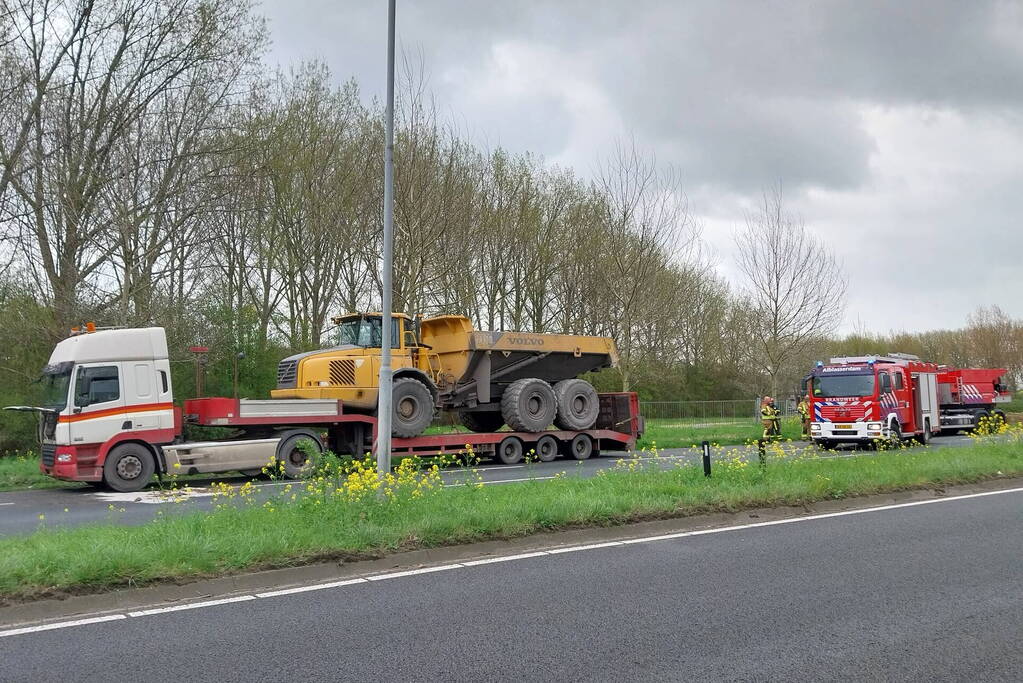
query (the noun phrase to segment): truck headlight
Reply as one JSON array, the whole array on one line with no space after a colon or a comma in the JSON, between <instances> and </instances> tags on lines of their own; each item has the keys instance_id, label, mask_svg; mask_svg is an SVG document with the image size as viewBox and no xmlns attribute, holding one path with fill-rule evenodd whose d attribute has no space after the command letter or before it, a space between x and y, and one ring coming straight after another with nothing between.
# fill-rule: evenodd
<instances>
[{"instance_id":1,"label":"truck headlight","mask_svg":"<svg viewBox=\"0 0 1023 683\"><path fill-rule=\"evenodd\" d=\"M812 423L811 426L811 431L820 431L822 426L818 423Z\"/></svg>"},{"instance_id":2,"label":"truck headlight","mask_svg":"<svg viewBox=\"0 0 1023 683\"><path fill-rule=\"evenodd\" d=\"M875 431L883 429L881 423L873 422L875 423L868 423L866 428L870 431Z\"/></svg>"}]
</instances>

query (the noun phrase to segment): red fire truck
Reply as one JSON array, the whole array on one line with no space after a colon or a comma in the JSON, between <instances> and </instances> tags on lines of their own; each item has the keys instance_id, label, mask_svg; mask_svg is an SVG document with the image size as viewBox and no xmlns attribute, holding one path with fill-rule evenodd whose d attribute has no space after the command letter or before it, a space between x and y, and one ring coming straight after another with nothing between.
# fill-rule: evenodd
<instances>
[{"instance_id":1,"label":"red fire truck","mask_svg":"<svg viewBox=\"0 0 1023 683\"><path fill-rule=\"evenodd\" d=\"M372 416L344 411L342 401L331 399L293 399L259 400L208 398L185 400L183 408L174 404L164 328L118 329L77 334L57 344L42 374L43 406L13 406L6 409L38 412L42 472L55 478L103 484L117 491L140 491L157 473L174 472L188 474L236 471L255 475L274 457L283 464L286 476L299 479L312 469L308 454L329 448L339 455L364 455L375 442L377 420ZM456 454L470 445L477 454L508 464L518 463L531 448L542 462L562 455L582 460L602 451L631 451L644 429L636 393L599 394L599 415L593 429L574 431L455 433L392 439L392 456ZM183 437L183 423L232 429L231 439L187 442Z\"/></svg>"},{"instance_id":2,"label":"red fire truck","mask_svg":"<svg viewBox=\"0 0 1023 683\"><path fill-rule=\"evenodd\" d=\"M832 358L828 364L819 361L807 380L811 417L811 438L818 445L827 449L842 443L869 443L883 440L896 442L912 437L925 444L938 432L974 428L982 418L989 416L1005 417L994 405L1011 399L1001 380L1006 371L999 369L957 369L925 362L910 354L893 353L886 356L861 356Z\"/></svg>"}]
</instances>

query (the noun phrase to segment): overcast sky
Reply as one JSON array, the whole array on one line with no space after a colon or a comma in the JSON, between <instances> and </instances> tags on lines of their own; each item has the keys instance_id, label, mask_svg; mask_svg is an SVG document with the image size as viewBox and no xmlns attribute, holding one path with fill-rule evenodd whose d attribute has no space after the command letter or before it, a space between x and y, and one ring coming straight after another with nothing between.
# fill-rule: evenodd
<instances>
[{"instance_id":1,"label":"overcast sky","mask_svg":"<svg viewBox=\"0 0 1023 683\"><path fill-rule=\"evenodd\" d=\"M420 56L440 108L481 144L537 153L588 177L617 139L631 136L662 163L676 165L723 275L735 282L732 234L765 187L782 182L789 207L837 253L851 281L844 331L959 327L978 305L997 303L1013 316L1023 316L1023 239L1018 208L1023 176L1023 2L965 0L874 2L576 1L398 0L398 49ZM385 74L386 3L337 0L263 0L274 46L269 60L286 66L304 59L325 60L339 81L356 77L367 96L382 96Z\"/></svg>"}]
</instances>

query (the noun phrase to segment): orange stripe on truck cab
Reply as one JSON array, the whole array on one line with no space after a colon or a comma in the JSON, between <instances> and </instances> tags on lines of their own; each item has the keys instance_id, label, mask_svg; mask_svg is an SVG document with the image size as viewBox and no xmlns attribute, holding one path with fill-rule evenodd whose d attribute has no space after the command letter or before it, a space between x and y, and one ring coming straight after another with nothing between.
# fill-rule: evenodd
<instances>
[{"instance_id":1,"label":"orange stripe on truck cab","mask_svg":"<svg viewBox=\"0 0 1023 683\"><path fill-rule=\"evenodd\" d=\"M62 415L57 419L61 423L69 423L98 418L131 413L156 411L173 409L173 403L153 403L149 404L141 404L117 408L108 409L69 415Z\"/></svg>"}]
</instances>

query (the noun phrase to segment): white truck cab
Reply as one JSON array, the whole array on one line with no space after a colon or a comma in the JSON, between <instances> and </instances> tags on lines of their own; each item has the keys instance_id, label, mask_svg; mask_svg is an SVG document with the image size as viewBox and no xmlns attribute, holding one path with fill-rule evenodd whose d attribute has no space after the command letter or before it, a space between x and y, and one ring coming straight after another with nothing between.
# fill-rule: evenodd
<instances>
[{"instance_id":1,"label":"white truck cab","mask_svg":"<svg viewBox=\"0 0 1023 683\"><path fill-rule=\"evenodd\" d=\"M40 440L43 471L57 477L89 481L104 481L102 464L108 451L122 441L139 440L151 444L168 444L174 441L177 431L166 339L163 327L105 330L78 334L56 344L42 377L44 392L43 405L35 409L42 413ZM145 463L127 461L122 468L122 475L129 479Z\"/></svg>"}]
</instances>

